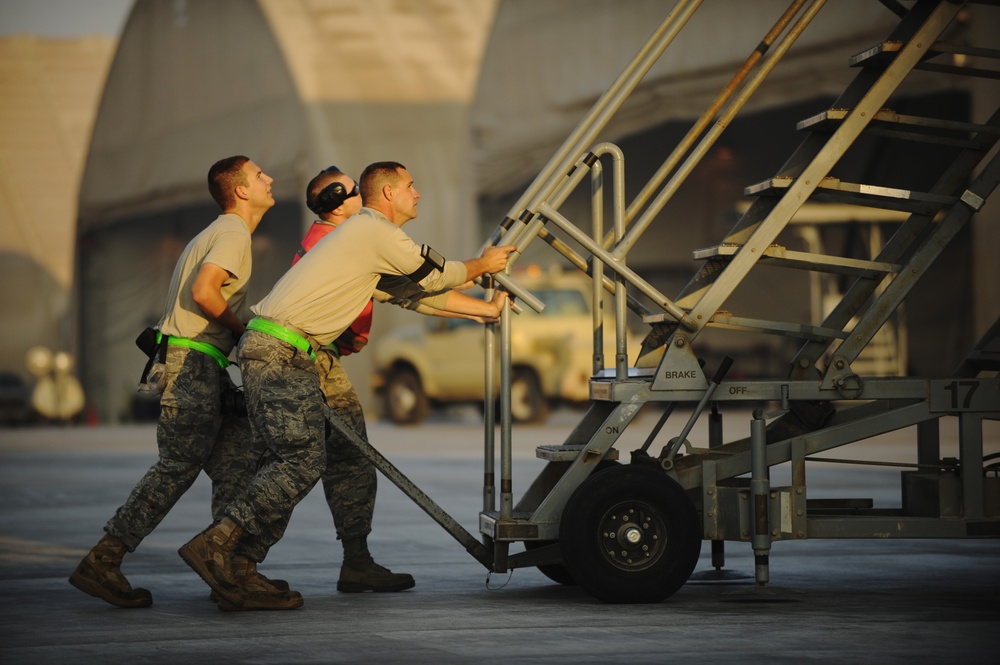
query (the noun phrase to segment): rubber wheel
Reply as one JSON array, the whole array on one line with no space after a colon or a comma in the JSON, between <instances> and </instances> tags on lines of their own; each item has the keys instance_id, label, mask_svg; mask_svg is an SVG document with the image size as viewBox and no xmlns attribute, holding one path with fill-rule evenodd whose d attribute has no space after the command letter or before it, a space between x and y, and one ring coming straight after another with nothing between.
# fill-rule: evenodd
<instances>
[{"instance_id":1,"label":"rubber wheel","mask_svg":"<svg viewBox=\"0 0 1000 665\"><path fill-rule=\"evenodd\" d=\"M576 585L576 581L563 563L553 563L536 566L540 572L551 580L559 584L574 586ZM591 478L605 469L620 466L620 462L613 460L602 460L590 476ZM559 541L524 541L525 549L528 550L537 549L557 542Z\"/></svg>"},{"instance_id":2,"label":"rubber wheel","mask_svg":"<svg viewBox=\"0 0 1000 665\"><path fill-rule=\"evenodd\" d=\"M415 372L409 369L399 369L393 371L388 378L385 388L384 407L386 416L392 421L398 424L416 424L421 422L427 417L429 410L429 401Z\"/></svg>"},{"instance_id":3,"label":"rubber wheel","mask_svg":"<svg viewBox=\"0 0 1000 665\"><path fill-rule=\"evenodd\" d=\"M511 415L514 422L529 423L543 422L547 417L549 412L549 404L542 391L539 380L535 372L529 369L521 368L514 370L511 380Z\"/></svg>"},{"instance_id":4,"label":"rubber wheel","mask_svg":"<svg viewBox=\"0 0 1000 665\"><path fill-rule=\"evenodd\" d=\"M568 501L560 522L560 542L563 561L569 573L582 589L597 599L609 603L656 603L668 598L687 582L696 565L701 551L701 528L697 511L681 486L657 470L645 466L628 465L608 470L590 477L575 490Z\"/></svg>"},{"instance_id":5,"label":"rubber wheel","mask_svg":"<svg viewBox=\"0 0 1000 665\"><path fill-rule=\"evenodd\" d=\"M564 564L558 563L538 565L537 568L544 576L559 584L570 586L576 585L576 582ZM525 550L537 549L552 544L557 541L544 541L537 540L533 541L524 541Z\"/></svg>"}]
</instances>

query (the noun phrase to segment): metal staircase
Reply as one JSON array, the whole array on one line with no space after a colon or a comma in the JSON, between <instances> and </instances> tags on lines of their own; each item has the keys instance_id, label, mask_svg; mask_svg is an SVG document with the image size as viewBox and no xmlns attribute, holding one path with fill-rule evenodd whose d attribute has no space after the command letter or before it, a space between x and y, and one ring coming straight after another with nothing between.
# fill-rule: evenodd
<instances>
[{"instance_id":1,"label":"metal staircase","mask_svg":"<svg viewBox=\"0 0 1000 665\"><path fill-rule=\"evenodd\" d=\"M509 338L513 317L506 311L499 326L501 424L499 508L488 481L479 525L485 541L494 551L494 570L536 565L556 580L576 579L590 594L610 602L656 602L684 583L697 560L700 539L750 541L758 558L757 581L767 582L767 553L773 540L825 537L1000 537L1000 483L995 462L983 456L982 420L1000 418L1000 325L995 323L949 378L863 376L852 366L957 233L985 203L1000 181L1000 110L978 123L899 114L887 107L893 94L915 69L946 76L1000 78L999 71L942 63L956 53L983 59L1000 58L996 49L949 45L944 36L966 3L929 0L882 3L901 20L885 41L850 59L858 73L830 109L798 123L803 140L774 177L745 189L754 202L717 246L692 252L703 265L676 298L668 298L627 266L627 253L799 35L820 12L824 2L795 1L631 204L624 201L623 153L615 145L591 142L701 3L681 0L507 215L486 244L515 244L521 252L538 237L594 278L598 302L611 295L620 322L629 307L651 325L642 356L664 347L657 367L628 368L621 325L615 366L597 373L591 383L592 406L563 444L538 449L547 466L515 506L510 475ZM886 512L852 500L809 502L805 467L825 451L909 426L916 427L917 463L903 473L903 509ZM847 204L903 211L908 215L873 259L795 252L774 243L806 202ZM726 310L732 294L751 272L764 265L842 275L852 282L822 323L760 320ZM959 152L951 163L928 164L934 184L927 191L843 180L832 175L847 151L864 134L890 140L954 146ZM800 341L786 376L727 382L721 370L709 381L692 343L711 327L767 333ZM747 439L697 448L685 438L708 404L739 401L755 409ZM664 402L666 411L628 465L618 465L615 444L647 402ZM595 205L589 234L566 218L558 208L589 174ZM937 440L938 420L949 415L961 423L961 458L942 461ZM695 409L682 431L655 456L648 450L678 403ZM611 161L613 232L603 231L604 162ZM770 488L768 468L791 462L792 485ZM630 529L608 517L625 506L644 516L642 528ZM507 274L495 280L529 307L540 305ZM493 479L493 421L487 414L487 479ZM527 550L510 556L507 545L523 540ZM691 506L678 508L677 486ZM560 237L586 249L581 255Z\"/></svg>"},{"instance_id":2,"label":"metal staircase","mask_svg":"<svg viewBox=\"0 0 1000 665\"><path fill-rule=\"evenodd\" d=\"M1000 321L994 323L947 378L875 376L860 371L859 356L956 234L985 203L1000 182L1000 109L983 122L971 123L899 114L885 107L893 94L915 69L946 76L1000 78L998 71L940 63L949 53L996 60L1000 50L947 44L948 29L967 2L881 0L901 21L885 41L850 60L857 74L830 109L798 124L805 137L775 176L745 190L756 198L720 244L692 252L701 267L676 299L668 298L628 266L627 255L708 150L823 6L824 0L794 0L633 201L625 204L623 150L595 138L699 7L701 0L680 0L527 189L484 245L517 245L510 263L540 238L594 281L594 365L590 407L562 444L538 447L537 456L547 463L516 504L513 500L510 336L514 322L510 304L486 335L486 401L492 404L494 378L500 374L500 440L497 452L493 409L485 409L483 504L478 541L333 413L332 421L370 460L492 572L534 565L555 581L575 584L606 602L658 602L674 593L691 577L705 539L712 541L713 566L724 565L724 541L749 542L754 552L757 583L767 584L772 542L816 538L1000 538L1000 453L984 454L983 420L1000 420ZM827 462L822 453L904 428L913 428L917 460L875 462L901 468L902 506L897 509L876 508L866 499L810 499L806 468ZM804 203L824 201L905 211L906 217L874 257L863 259L789 250L774 243ZM725 310L735 289L759 266L840 275L851 283L822 323L761 320ZM952 162L929 164L928 190L838 180L833 170L856 140L868 133L890 140L946 144L959 150ZM694 339L715 328L769 333L800 343L783 377L726 380L729 358L708 378L693 348ZM662 415L624 465L615 446L645 404L661 404ZM565 217L558 208L588 176L593 205L589 234ZM724 442L719 404L743 404L750 413L749 437ZM628 367L624 323L629 308L651 325L636 367ZM604 368L601 306L607 298L614 305L616 353L613 366ZM959 456L942 457L939 421L953 417L959 424ZM686 424L656 452L653 446L678 404L690 408ZM491 277L524 305L540 311L542 304L506 273ZM687 437L709 406L707 446L694 446ZM604 162L610 162L611 232L604 232ZM790 463L791 485L771 487L770 468Z\"/></svg>"}]
</instances>

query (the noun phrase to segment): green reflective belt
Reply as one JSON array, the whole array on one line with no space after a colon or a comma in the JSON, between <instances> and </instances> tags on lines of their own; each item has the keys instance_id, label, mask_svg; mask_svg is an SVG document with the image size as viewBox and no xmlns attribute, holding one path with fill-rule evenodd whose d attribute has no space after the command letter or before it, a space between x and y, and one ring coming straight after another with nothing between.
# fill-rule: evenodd
<instances>
[{"instance_id":1,"label":"green reflective belt","mask_svg":"<svg viewBox=\"0 0 1000 665\"><path fill-rule=\"evenodd\" d=\"M214 359L221 369L226 369L230 364L229 360L219 349L208 343L196 341L191 339L172 336L168 336L168 345L183 347L192 349L208 355ZM157 343L161 342L163 335L158 330L156 339Z\"/></svg>"},{"instance_id":2,"label":"green reflective belt","mask_svg":"<svg viewBox=\"0 0 1000 665\"><path fill-rule=\"evenodd\" d=\"M247 325L247 329L263 333L285 342L300 350L307 352L314 361L316 360L316 354L308 340L304 337L286 328L267 320L258 317L252 319Z\"/></svg>"}]
</instances>

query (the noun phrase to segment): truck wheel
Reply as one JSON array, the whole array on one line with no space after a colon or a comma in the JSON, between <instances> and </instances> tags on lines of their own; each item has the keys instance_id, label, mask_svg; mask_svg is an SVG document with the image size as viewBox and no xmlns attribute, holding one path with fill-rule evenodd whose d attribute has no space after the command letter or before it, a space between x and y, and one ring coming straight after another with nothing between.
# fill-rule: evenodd
<instances>
[{"instance_id":1,"label":"truck wheel","mask_svg":"<svg viewBox=\"0 0 1000 665\"><path fill-rule=\"evenodd\" d=\"M421 422L427 417L429 410L429 401L423 389L419 378L413 370L406 368L393 370L388 377L384 391L384 408L386 416L393 422L400 424L416 424Z\"/></svg>"},{"instance_id":2,"label":"truck wheel","mask_svg":"<svg viewBox=\"0 0 1000 665\"><path fill-rule=\"evenodd\" d=\"M542 422L548 417L549 405L543 393L536 373L530 369L522 368L516 368L513 373L511 381L511 416L514 421L525 423L535 423Z\"/></svg>"},{"instance_id":3,"label":"truck wheel","mask_svg":"<svg viewBox=\"0 0 1000 665\"><path fill-rule=\"evenodd\" d=\"M568 501L560 522L560 543L563 561L570 575L583 590L599 600L610 603L657 603L675 593L688 580L696 565L701 551L701 533L699 517L693 504L679 484L655 469L628 464L592 475L575 490Z\"/></svg>"}]
</instances>

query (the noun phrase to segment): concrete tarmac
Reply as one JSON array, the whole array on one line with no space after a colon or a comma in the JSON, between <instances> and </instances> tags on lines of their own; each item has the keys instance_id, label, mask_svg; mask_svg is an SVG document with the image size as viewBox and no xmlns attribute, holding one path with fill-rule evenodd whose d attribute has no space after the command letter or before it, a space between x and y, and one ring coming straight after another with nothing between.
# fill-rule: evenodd
<instances>
[{"instance_id":1,"label":"concrete tarmac","mask_svg":"<svg viewBox=\"0 0 1000 665\"><path fill-rule=\"evenodd\" d=\"M492 576L448 534L381 475L371 548L376 560L396 571L411 572L418 583L411 591L387 594L340 594L335 589L342 553L321 491L315 490L298 506L285 537L259 568L269 576L288 580L306 599L301 609L286 612L221 612L208 600L209 588L178 558L177 548L209 523L209 481L203 476L122 567L133 585L151 589L154 606L145 609L121 610L77 591L66 580L79 560L101 535L104 524L155 458L154 425L0 430L0 663L996 663L1000 628L1000 540L813 540L775 543L770 556L770 586L760 588L753 582L753 555L748 543L726 543L725 575L715 575L707 542L694 577L676 595L657 605L601 605L578 588L555 584L533 568ZM370 422L370 440L423 490L477 537L478 512L482 508L482 429L468 415L442 418L412 429ZM810 496L873 497L876 507L899 507L899 469L835 464L810 472ZM559 411L547 426L516 427L514 432L514 495L517 500L544 463L534 458L535 445L561 442L581 415ZM915 458L914 432L903 431L864 447L866 456L893 452ZM986 453L1000 451L1000 423L987 423ZM625 458L654 422L655 413L643 421L648 427L618 445ZM744 427L747 420L735 419L732 427ZM674 415L676 430L685 416Z\"/></svg>"}]
</instances>

